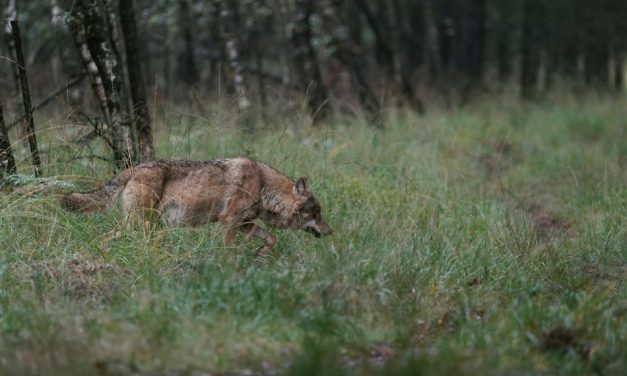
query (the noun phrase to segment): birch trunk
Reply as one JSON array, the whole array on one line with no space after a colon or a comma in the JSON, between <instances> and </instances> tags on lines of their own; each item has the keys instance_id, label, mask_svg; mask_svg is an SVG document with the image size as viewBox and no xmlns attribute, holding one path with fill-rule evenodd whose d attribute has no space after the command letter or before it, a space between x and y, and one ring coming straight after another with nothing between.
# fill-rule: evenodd
<instances>
[{"instance_id":1,"label":"birch trunk","mask_svg":"<svg viewBox=\"0 0 627 376\"><path fill-rule=\"evenodd\" d=\"M3 31L10 58L13 62L16 58L15 48L15 44L11 32L10 21L17 19L17 4L16 0L8 0L6 5L3 11L3 21L5 22ZM19 73L16 64L10 62L11 70L13 75L14 89L15 91L19 91Z\"/></svg>"},{"instance_id":2,"label":"birch trunk","mask_svg":"<svg viewBox=\"0 0 627 376\"><path fill-rule=\"evenodd\" d=\"M220 34L226 59L232 75L234 89L237 99L237 106L239 111L247 110L250 106L250 102L247 96L243 73L244 69L240 59L240 53L238 40L235 34L235 27L233 19L232 4L224 0L215 0L215 5L219 13Z\"/></svg>"},{"instance_id":3,"label":"birch trunk","mask_svg":"<svg viewBox=\"0 0 627 376\"><path fill-rule=\"evenodd\" d=\"M118 63L118 59L110 42L107 37L106 24L100 11L98 0L78 0L75 5L76 9L83 12L86 35L86 43L101 78L106 98L106 103L111 119L111 129L113 138L115 163L118 168L130 166L132 161L132 146L130 130L130 116L123 110L122 95L122 83L121 68Z\"/></svg>"},{"instance_id":4,"label":"birch trunk","mask_svg":"<svg viewBox=\"0 0 627 376\"><path fill-rule=\"evenodd\" d=\"M75 7L68 22L70 31L77 49L79 50L83 66L88 75L92 90L98 102L101 112L104 117L105 124L111 124L111 116L108 108L106 96L102 80L99 73L98 68L94 61L87 45L87 39L85 25L85 16L83 11L79 7Z\"/></svg>"}]
</instances>

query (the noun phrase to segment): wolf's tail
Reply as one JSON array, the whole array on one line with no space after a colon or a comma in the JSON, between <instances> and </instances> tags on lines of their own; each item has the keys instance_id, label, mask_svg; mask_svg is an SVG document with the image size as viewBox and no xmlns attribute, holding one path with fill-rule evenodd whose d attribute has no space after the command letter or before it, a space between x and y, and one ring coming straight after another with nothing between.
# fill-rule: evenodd
<instances>
[{"instance_id":1,"label":"wolf's tail","mask_svg":"<svg viewBox=\"0 0 627 376\"><path fill-rule=\"evenodd\" d=\"M112 179L100 188L93 191L84 193L76 192L61 196L59 200L61 207L69 211L87 213L104 211L110 207L115 201L124 188L130 177L129 171L126 170L121 173Z\"/></svg>"}]
</instances>

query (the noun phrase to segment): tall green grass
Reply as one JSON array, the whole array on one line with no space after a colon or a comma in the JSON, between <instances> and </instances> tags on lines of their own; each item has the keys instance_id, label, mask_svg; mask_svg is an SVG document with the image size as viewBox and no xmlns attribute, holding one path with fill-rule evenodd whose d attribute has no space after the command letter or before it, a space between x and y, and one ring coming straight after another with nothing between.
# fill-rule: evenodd
<instances>
[{"instance_id":1,"label":"tall green grass","mask_svg":"<svg viewBox=\"0 0 627 376\"><path fill-rule=\"evenodd\" d=\"M374 130L353 119L336 119L333 124L311 129L299 118L279 119L272 125L259 125L253 132L240 129L234 116L175 113L164 107L155 111L157 149L159 158L209 159L243 154L262 160L293 177L307 175L335 234L319 240L302 233L273 230L280 240L273 255L262 259L253 257L257 244L244 241L234 248L224 247L219 224L198 228L159 228L149 231L127 225L119 210L87 217L62 211L55 200L60 188L40 183L6 189L0 196L0 374L192 374L196 372L319 374L525 374L620 374L626 366L627 262L627 107L623 98L616 100L500 107L486 103L469 109L420 115L390 110L384 130ZM47 173L88 189L112 176L111 166L99 159L82 156L108 156L97 142L82 147L68 141L75 132L73 125L51 124L43 133Z\"/></svg>"}]
</instances>

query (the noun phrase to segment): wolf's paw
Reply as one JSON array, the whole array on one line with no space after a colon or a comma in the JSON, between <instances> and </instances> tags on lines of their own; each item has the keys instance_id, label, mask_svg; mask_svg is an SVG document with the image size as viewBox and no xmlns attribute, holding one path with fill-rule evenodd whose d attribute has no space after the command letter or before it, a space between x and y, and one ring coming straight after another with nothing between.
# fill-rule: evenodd
<instances>
[{"instance_id":1,"label":"wolf's paw","mask_svg":"<svg viewBox=\"0 0 627 376\"><path fill-rule=\"evenodd\" d=\"M272 252L272 248L266 245L261 247L256 251L255 256L258 257L262 258L267 256L271 254Z\"/></svg>"}]
</instances>

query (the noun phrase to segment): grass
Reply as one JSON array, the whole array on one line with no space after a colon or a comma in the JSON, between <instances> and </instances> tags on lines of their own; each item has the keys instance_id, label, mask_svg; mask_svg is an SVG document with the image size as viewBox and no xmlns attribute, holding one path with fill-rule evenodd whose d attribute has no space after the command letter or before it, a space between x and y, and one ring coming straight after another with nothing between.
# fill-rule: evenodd
<instances>
[{"instance_id":1,"label":"grass","mask_svg":"<svg viewBox=\"0 0 627 376\"><path fill-rule=\"evenodd\" d=\"M372 130L356 120L337 119L332 127L307 128L297 119L277 121L274 127L249 133L229 125L237 119L179 114L160 109L155 112L158 157L205 159L245 154L262 160L293 177L307 175L336 234L319 240L307 234L274 230L280 240L272 257L254 258L255 244L244 242L232 249L222 245L222 229L215 224L200 229L164 228L149 232L124 225L120 211L87 217L61 211L53 194L60 189L37 182L0 194L0 374L151 374L254 373L303 375L352 374L620 374L627 366L627 229L627 107L624 99L529 105L480 104L468 109L417 116L403 111L390 111L385 130ZM107 156L96 141L84 147L69 142L76 129L64 119L48 122L41 134L46 173L87 188L111 176L111 166L97 158L75 158L91 154ZM21 172L30 170L23 161Z\"/></svg>"}]
</instances>

